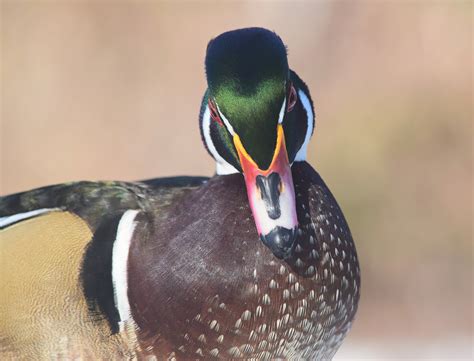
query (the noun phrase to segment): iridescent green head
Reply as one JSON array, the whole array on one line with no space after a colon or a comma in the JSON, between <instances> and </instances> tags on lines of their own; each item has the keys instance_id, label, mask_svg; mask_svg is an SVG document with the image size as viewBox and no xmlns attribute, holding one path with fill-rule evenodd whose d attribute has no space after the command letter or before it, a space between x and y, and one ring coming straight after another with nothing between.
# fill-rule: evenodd
<instances>
[{"instance_id":1,"label":"iridescent green head","mask_svg":"<svg viewBox=\"0 0 474 361\"><path fill-rule=\"evenodd\" d=\"M260 237L278 257L286 257L291 254L298 225L291 168L294 161L300 161L306 159L306 148L313 130L313 109L307 88L298 76L288 66L286 48L279 36L268 30L260 28L247 28L224 33L209 42L205 61L208 86L202 104L200 118L201 132L205 145L216 161L218 174L243 173L245 179L249 201Z\"/></svg>"},{"instance_id":2,"label":"iridescent green head","mask_svg":"<svg viewBox=\"0 0 474 361\"><path fill-rule=\"evenodd\" d=\"M289 71L285 46L279 37L271 31L259 28L249 28L224 33L211 41L208 45L206 59L206 70L209 94L241 139L243 144L249 153L261 168L267 168L271 161L276 142L276 129L280 112L285 98L287 81L289 77Z\"/></svg>"}]
</instances>

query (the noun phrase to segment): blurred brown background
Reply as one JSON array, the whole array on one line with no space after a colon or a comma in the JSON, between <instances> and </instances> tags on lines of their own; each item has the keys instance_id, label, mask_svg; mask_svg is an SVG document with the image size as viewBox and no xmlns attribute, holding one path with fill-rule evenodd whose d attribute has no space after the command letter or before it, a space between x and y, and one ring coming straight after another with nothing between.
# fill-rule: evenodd
<instances>
[{"instance_id":1,"label":"blurred brown background","mask_svg":"<svg viewBox=\"0 0 474 361\"><path fill-rule=\"evenodd\" d=\"M360 310L352 331L337 358L342 359L373 359L472 358L473 321L472 224L472 8L471 1L257 2L47 2L3 1L1 19L1 195L54 183L84 179L111 179L132 180L178 174L212 175L214 165L201 143L197 121L200 102L205 86L203 60L208 40L226 30L249 26L262 26L275 30L289 47L289 63L309 85L316 105L317 126L308 158L323 176L343 207L358 246L363 280Z\"/></svg>"}]
</instances>

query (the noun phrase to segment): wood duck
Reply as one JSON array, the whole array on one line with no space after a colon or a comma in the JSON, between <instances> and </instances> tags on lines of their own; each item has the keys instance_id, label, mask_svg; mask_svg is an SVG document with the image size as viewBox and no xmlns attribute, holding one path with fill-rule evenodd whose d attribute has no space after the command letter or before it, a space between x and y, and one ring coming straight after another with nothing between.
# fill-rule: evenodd
<instances>
[{"instance_id":1,"label":"wood duck","mask_svg":"<svg viewBox=\"0 0 474 361\"><path fill-rule=\"evenodd\" d=\"M199 120L203 143L216 162L216 175L210 178L198 177L163 178L139 182L77 182L46 187L4 197L0 201L1 252L0 349L3 358L51 358L193 360L228 359L289 359L325 360L333 357L350 327L358 306L360 279L356 251L348 225L335 199L319 175L306 161L307 148L314 129L314 108L307 86L288 65L286 49L281 39L273 32L260 28L247 28L224 33L209 42L205 62L208 87L203 98Z\"/></svg>"}]
</instances>

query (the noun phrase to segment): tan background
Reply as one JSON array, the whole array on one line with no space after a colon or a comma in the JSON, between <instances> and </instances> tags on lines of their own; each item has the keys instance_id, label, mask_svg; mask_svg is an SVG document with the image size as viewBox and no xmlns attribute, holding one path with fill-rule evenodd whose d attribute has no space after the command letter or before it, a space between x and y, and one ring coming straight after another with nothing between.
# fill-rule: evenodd
<instances>
[{"instance_id":1,"label":"tan background","mask_svg":"<svg viewBox=\"0 0 474 361\"><path fill-rule=\"evenodd\" d=\"M289 63L309 85L316 105L317 129L309 151L309 161L319 170L343 207L357 242L363 279L359 316L338 358L472 358L472 294L472 1L417 1L309 2L80 2L2 1L1 27L1 195L59 182L83 179L114 179L131 180L177 174L211 175L214 165L201 144L197 122L199 105L205 86L203 59L208 40L226 30L257 25L275 30L289 47Z\"/></svg>"}]
</instances>

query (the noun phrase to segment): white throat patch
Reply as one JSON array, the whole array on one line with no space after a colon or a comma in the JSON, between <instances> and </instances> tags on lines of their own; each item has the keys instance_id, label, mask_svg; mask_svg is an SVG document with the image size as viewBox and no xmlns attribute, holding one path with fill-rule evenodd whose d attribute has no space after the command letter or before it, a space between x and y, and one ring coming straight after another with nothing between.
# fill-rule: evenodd
<instances>
[{"instance_id":1,"label":"white throat patch","mask_svg":"<svg viewBox=\"0 0 474 361\"><path fill-rule=\"evenodd\" d=\"M307 148L312 135L313 130L314 116L310 101L306 94L305 94L303 90L299 89L298 92L299 97L307 115L307 129L304 142L300 149L298 151L295 157L294 161L305 161L307 157Z\"/></svg>"},{"instance_id":2,"label":"white throat patch","mask_svg":"<svg viewBox=\"0 0 474 361\"><path fill-rule=\"evenodd\" d=\"M240 173L236 168L225 160L218 152L213 142L210 130L211 122L211 118L209 106L207 104L204 112L202 123L204 139L209 150L216 162L216 174L221 175ZM299 89L298 94L300 100L307 114L307 130L303 144L296 154L294 161L305 161L307 157L307 148L312 135L313 130L314 116L310 101L308 97L303 90ZM225 126L231 135L234 136L235 132L232 126L220 109L217 103L216 104L217 110ZM286 109L286 96L280 109L278 123L282 124Z\"/></svg>"},{"instance_id":3,"label":"white throat patch","mask_svg":"<svg viewBox=\"0 0 474 361\"><path fill-rule=\"evenodd\" d=\"M219 175L223 175L230 174L239 173L237 169L229 163L223 158L221 156L216 149L212 140L210 129L211 121L210 110L207 104L204 112L202 124L203 130L204 139L209 150L216 162L216 173Z\"/></svg>"}]
</instances>

